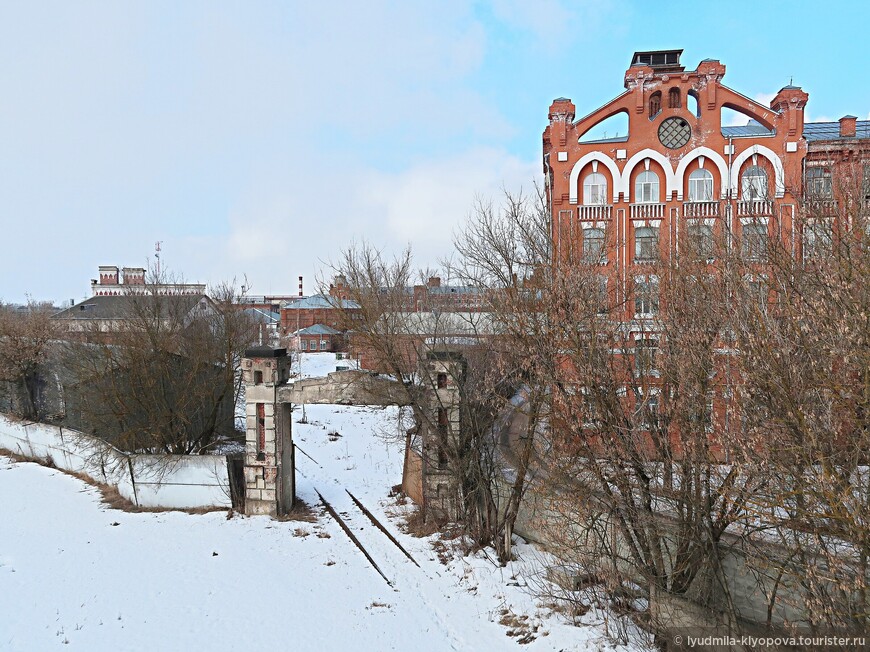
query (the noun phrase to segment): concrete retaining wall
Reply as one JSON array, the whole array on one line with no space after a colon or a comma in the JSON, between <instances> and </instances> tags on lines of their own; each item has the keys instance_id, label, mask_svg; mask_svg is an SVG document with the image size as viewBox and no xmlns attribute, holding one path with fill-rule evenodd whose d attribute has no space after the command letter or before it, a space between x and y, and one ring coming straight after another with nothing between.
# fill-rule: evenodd
<instances>
[{"instance_id":1,"label":"concrete retaining wall","mask_svg":"<svg viewBox=\"0 0 870 652\"><path fill-rule=\"evenodd\" d=\"M86 475L98 482L116 487L121 495L140 507L188 509L207 508L229 508L231 504L226 457L214 455L204 456L183 456L127 454L92 436L73 430L50 425L20 421L0 415L0 447L26 457L49 460L58 468Z\"/></svg>"}]
</instances>

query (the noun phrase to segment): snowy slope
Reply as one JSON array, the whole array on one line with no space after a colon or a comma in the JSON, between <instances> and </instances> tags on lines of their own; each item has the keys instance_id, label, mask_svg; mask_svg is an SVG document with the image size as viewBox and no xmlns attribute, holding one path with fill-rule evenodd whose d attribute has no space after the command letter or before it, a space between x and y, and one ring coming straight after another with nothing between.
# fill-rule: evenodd
<instances>
[{"instance_id":1,"label":"snowy slope","mask_svg":"<svg viewBox=\"0 0 870 652\"><path fill-rule=\"evenodd\" d=\"M397 410L320 405L306 407L307 424L293 423L295 441L312 459L297 453L297 494L310 505L317 505L315 487L340 511L394 586L390 587L327 514L318 508L318 523L281 522L262 517L227 517L223 511L204 515L129 513L106 509L94 489L56 470L0 459L0 588L0 650L235 650L246 644L261 649L388 651L611 649L598 625L575 628L537 611L534 600L524 589L524 561L500 569L482 555L453 561L448 567L439 562L429 540L404 535L386 513L400 510L386 494L401 478L402 449L382 435L396 431ZM497 620L505 607L540 624L539 637L522 647ZM354 507L344 488L348 488L385 523L422 566L415 566ZM521 547L519 553L533 562L530 548Z\"/></svg>"}]
</instances>

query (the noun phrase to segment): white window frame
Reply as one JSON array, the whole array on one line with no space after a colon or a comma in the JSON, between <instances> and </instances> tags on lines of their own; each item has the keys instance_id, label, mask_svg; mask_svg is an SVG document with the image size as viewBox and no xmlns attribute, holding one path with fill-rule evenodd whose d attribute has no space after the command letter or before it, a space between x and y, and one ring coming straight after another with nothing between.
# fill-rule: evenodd
<instances>
[{"instance_id":1,"label":"white window frame","mask_svg":"<svg viewBox=\"0 0 870 652\"><path fill-rule=\"evenodd\" d=\"M303 338L299 338L300 342L300 350L303 351L307 351L307 347L308 343L307 339Z\"/></svg>"},{"instance_id":2,"label":"white window frame","mask_svg":"<svg viewBox=\"0 0 870 652\"><path fill-rule=\"evenodd\" d=\"M645 170L638 175L635 184L635 203L652 204L659 203L660 199L660 186L658 174L650 170Z\"/></svg>"},{"instance_id":3,"label":"white window frame","mask_svg":"<svg viewBox=\"0 0 870 652\"><path fill-rule=\"evenodd\" d=\"M607 198L607 181L605 176L599 172L593 172L584 177L583 188L583 205L588 206L605 205L608 203Z\"/></svg>"},{"instance_id":4,"label":"white window frame","mask_svg":"<svg viewBox=\"0 0 870 652\"><path fill-rule=\"evenodd\" d=\"M635 227L634 234L635 242L634 261L653 261L658 260L660 255L659 249L660 243L659 244L660 231L658 226L642 226ZM649 231L655 234L653 238L639 238L640 231ZM645 255L645 249L651 249L653 256ZM645 243L650 239L653 244L642 244L642 240Z\"/></svg>"},{"instance_id":5,"label":"white window frame","mask_svg":"<svg viewBox=\"0 0 870 652\"><path fill-rule=\"evenodd\" d=\"M754 261L764 261L767 259L769 234L768 233L768 224L763 221L742 223L741 230L741 254L745 260ZM754 234L751 239L746 236ZM759 238L758 235L763 235L763 239Z\"/></svg>"},{"instance_id":6,"label":"white window frame","mask_svg":"<svg viewBox=\"0 0 870 652\"><path fill-rule=\"evenodd\" d=\"M597 227L585 228L583 230L582 253L584 262L590 263L607 262L604 257L606 238L606 232L605 227ZM600 237L591 238L590 234L594 232L597 237L600 233ZM596 243L596 248L593 252L591 248L592 243Z\"/></svg>"},{"instance_id":7,"label":"white window frame","mask_svg":"<svg viewBox=\"0 0 870 652\"><path fill-rule=\"evenodd\" d=\"M687 241L695 247L696 251L691 252L697 261L709 261L713 260L714 239L713 226L704 222L698 221L687 223L686 232Z\"/></svg>"},{"instance_id":8,"label":"white window frame","mask_svg":"<svg viewBox=\"0 0 870 652\"><path fill-rule=\"evenodd\" d=\"M753 201L764 200L768 198L768 176L766 170L762 167L758 165L752 165L746 169L741 178L741 197L743 201Z\"/></svg>"},{"instance_id":9,"label":"white window frame","mask_svg":"<svg viewBox=\"0 0 870 652\"><path fill-rule=\"evenodd\" d=\"M655 276L635 276L633 284L633 297L635 313L635 318L640 319L647 319L653 317L658 313L659 305L659 279ZM641 293L641 287L645 289ZM643 310L638 310L639 306Z\"/></svg>"},{"instance_id":10,"label":"white window frame","mask_svg":"<svg viewBox=\"0 0 870 652\"><path fill-rule=\"evenodd\" d=\"M688 186L688 198L689 202L709 202L714 200L713 187L714 181L712 173L708 170L700 168L695 170L689 175Z\"/></svg>"},{"instance_id":11,"label":"white window frame","mask_svg":"<svg viewBox=\"0 0 870 652\"><path fill-rule=\"evenodd\" d=\"M327 350L328 345L328 341L325 339L321 339L320 342L320 350L323 351Z\"/></svg>"},{"instance_id":12,"label":"white window frame","mask_svg":"<svg viewBox=\"0 0 870 652\"><path fill-rule=\"evenodd\" d=\"M816 259L821 257L832 250L833 244L833 220L824 218L819 218L805 221L803 232L803 256L804 260Z\"/></svg>"}]
</instances>

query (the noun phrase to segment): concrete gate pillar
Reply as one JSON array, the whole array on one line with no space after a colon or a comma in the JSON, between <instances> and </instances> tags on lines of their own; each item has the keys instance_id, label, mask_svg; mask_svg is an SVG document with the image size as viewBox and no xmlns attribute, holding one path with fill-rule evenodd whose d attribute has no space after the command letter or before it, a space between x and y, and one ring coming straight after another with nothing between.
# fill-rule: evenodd
<instances>
[{"instance_id":1,"label":"concrete gate pillar","mask_svg":"<svg viewBox=\"0 0 870 652\"><path fill-rule=\"evenodd\" d=\"M257 347L247 350L242 361L243 380L246 392L246 440L244 462L245 500L245 514L283 515L292 508L295 498L295 470L294 447L291 430L291 405L278 403L278 388L286 383L289 377L290 361L285 348Z\"/></svg>"}]
</instances>

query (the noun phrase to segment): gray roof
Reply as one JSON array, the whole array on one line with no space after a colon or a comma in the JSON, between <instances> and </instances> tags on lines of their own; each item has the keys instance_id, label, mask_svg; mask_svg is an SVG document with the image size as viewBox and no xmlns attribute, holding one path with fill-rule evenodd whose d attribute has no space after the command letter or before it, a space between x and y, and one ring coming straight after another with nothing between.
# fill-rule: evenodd
<instances>
[{"instance_id":1,"label":"gray roof","mask_svg":"<svg viewBox=\"0 0 870 652\"><path fill-rule=\"evenodd\" d=\"M356 309L360 308L359 304L354 301L346 299L339 300L335 297L320 294L292 301L286 302L283 307L290 310L315 309L336 309L340 307L344 309Z\"/></svg>"},{"instance_id":2,"label":"gray roof","mask_svg":"<svg viewBox=\"0 0 870 652\"><path fill-rule=\"evenodd\" d=\"M341 331L335 329L323 324L315 324L313 325L299 330L293 333L293 335L333 335L340 334Z\"/></svg>"},{"instance_id":3,"label":"gray roof","mask_svg":"<svg viewBox=\"0 0 870 652\"><path fill-rule=\"evenodd\" d=\"M441 294L467 294L480 295L484 294L484 289L474 286L439 286L437 287L432 287L428 288L429 293L434 295Z\"/></svg>"},{"instance_id":4,"label":"gray roof","mask_svg":"<svg viewBox=\"0 0 870 652\"><path fill-rule=\"evenodd\" d=\"M757 136L765 136L774 135L774 131L768 129L754 120L750 120L747 125L724 126L721 128L722 136L727 137L735 138Z\"/></svg>"},{"instance_id":5,"label":"gray roof","mask_svg":"<svg viewBox=\"0 0 870 652\"><path fill-rule=\"evenodd\" d=\"M268 311L257 308L248 308L241 311L254 320L259 323L280 323L280 312L274 311Z\"/></svg>"},{"instance_id":6,"label":"gray roof","mask_svg":"<svg viewBox=\"0 0 870 652\"><path fill-rule=\"evenodd\" d=\"M211 300L204 294L190 295L156 295L147 294L143 295L94 296L53 315L52 319L73 319L78 320L101 319L128 319L135 315L137 306L149 301L158 301L158 310L162 313L170 309L178 310L179 314L187 315L202 299L211 304Z\"/></svg>"},{"instance_id":7,"label":"gray roof","mask_svg":"<svg viewBox=\"0 0 870 652\"><path fill-rule=\"evenodd\" d=\"M805 123L803 134L807 141L833 140L837 140L841 139L839 122L814 122L810 123ZM870 138L870 120L856 120L856 136L853 138Z\"/></svg>"}]
</instances>

